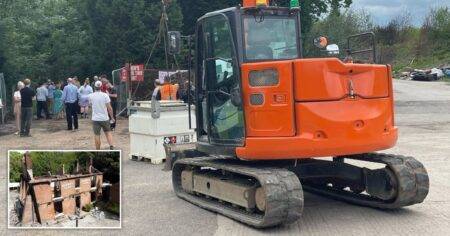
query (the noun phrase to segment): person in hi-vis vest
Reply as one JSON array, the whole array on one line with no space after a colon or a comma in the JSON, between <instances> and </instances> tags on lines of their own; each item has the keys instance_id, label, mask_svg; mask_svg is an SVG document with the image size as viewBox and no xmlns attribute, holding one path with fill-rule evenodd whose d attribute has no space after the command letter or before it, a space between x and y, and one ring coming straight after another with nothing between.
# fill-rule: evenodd
<instances>
[{"instance_id":1,"label":"person in hi-vis vest","mask_svg":"<svg viewBox=\"0 0 450 236\"><path fill-rule=\"evenodd\" d=\"M179 85L177 84L171 84L170 82L166 82L162 84L161 85L157 79L156 84L160 84L155 88L156 95L156 99L159 100L178 100L180 99L179 90Z\"/></svg>"}]
</instances>

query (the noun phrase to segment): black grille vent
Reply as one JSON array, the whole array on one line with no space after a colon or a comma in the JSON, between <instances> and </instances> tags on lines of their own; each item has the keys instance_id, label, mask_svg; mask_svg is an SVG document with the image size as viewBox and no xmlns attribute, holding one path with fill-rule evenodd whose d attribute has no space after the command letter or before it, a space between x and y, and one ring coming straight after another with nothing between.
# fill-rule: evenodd
<instances>
[{"instance_id":1,"label":"black grille vent","mask_svg":"<svg viewBox=\"0 0 450 236\"><path fill-rule=\"evenodd\" d=\"M250 101L251 105L262 105L264 102L264 98L263 94L252 94L250 98Z\"/></svg>"}]
</instances>

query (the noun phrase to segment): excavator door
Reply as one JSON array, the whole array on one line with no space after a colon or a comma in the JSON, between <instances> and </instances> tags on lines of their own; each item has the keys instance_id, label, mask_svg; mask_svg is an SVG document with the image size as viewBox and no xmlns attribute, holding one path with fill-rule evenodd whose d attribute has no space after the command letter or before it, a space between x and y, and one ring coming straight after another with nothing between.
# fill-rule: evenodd
<instances>
[{"instance_id":1,"label":"excavator door","mask_svg":"<svg viewBox=\"0 0 450 236\"><path fill-rule=\"evenodd\" d=\"M197 83L198 107L197 115L200 119L198 126L200 130L199 137L199 141L207 142L211 144L224 144L237 145L243 142L244 138L244 129L243 112L240 98L239 69L231 30L228 19L223 15L220 14L204 18L199 24L197 30L197 55L196 55L198 79Z\"/></svg>"}]
</instances>

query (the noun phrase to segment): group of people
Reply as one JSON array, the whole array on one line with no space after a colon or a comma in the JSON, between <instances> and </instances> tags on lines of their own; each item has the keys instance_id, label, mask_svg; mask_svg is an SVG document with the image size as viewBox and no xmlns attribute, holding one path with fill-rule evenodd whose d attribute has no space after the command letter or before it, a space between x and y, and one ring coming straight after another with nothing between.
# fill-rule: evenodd
<instances>
[{"instance_id":1,"label":"group of people","mask_svg":"<svg viewBox=\"0 0 450 236\"><path fill-rule=\"evenodd\" d=\"M111 132L116 128L116 118L117 92L114 86L108 80L105 74L99 77L94 75L94 80L91 85L89 77L85 79L83 84L81 85L77 77L68 78L66 83L57 82L56 84L49 80L45 83L39 83L37 90L31 89L31 80L27 79L18 82L17 89L14 94L14 112L16 120L17 132L15 133L23 137L30 137L30 131L31 123L33 116L33 100L36 100L36 105L37 119L43 119L43 112L46 119L51 119L52 115L57 119L64 117L64 109L67 122L67 130L74 131L78 130L78 117L88 119L90 106L92 109L93 130L95 135L95 147L100 150L100 131L103 129L111 149L113 149L112 135Z\"/></svg>"},{"instance_id":2,"label":"group of people","mask_svg":"<svg viewBox=\"0 0 450 236\"><path fill-rule=\"evenodd\" d=\"M61 88L61 83L55 84L49 80L47 83L39 83L34 95L36 100L36 105L37 119L43 119L42 113L44 113L46 119L50 119L52 114L54 114L56 118L60 118L62 115L63 108L61 100L62 93ZM16 91L15 92L13 98L15 106L14 107L14 113L16 116L16 123L18 131L16 134L19 134L20 130L20 124L21 90L26 87L25 84L26 80L18 82Z\"/></svg>"}]
</instances>

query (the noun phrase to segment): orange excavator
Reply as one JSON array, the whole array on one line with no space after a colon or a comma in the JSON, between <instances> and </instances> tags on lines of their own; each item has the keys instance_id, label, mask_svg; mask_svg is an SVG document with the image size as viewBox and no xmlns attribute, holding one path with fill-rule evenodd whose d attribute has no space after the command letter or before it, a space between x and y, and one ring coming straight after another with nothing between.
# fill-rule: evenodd
<instances>
[{"instance_id":1,"label":"orange excavator","mask_svg":"<svg viewBox=\"0 0 450 236\"><path fill-rule=\"evenodd\" d=\"M299 1L292 0L291 7L270 6L268 0L244 0L243 5L208 13L199 19L196 26L194 63L195 79L194 106L195 104L197 142L196 147L197 155L178 159L172 166L172 178L174 190L178 197L201 207L255 227L260 228L295 222L301 217L304 203L303 190L359 205L383 209L395 209L423 202L428 193L429 185L428 175L423 165L412 157L377 153L395 146L398 136L398 131L395 125L392 75L391 66L372 63L358 63L348 59L345 63L336 57L322 58L302 58ZM329 45L323 37L314 42L332 56L339 52L337 45ZM372 51L375 55L374 46L371 50L345 50L350 54Z\"/></svg>"}]
</instances>

